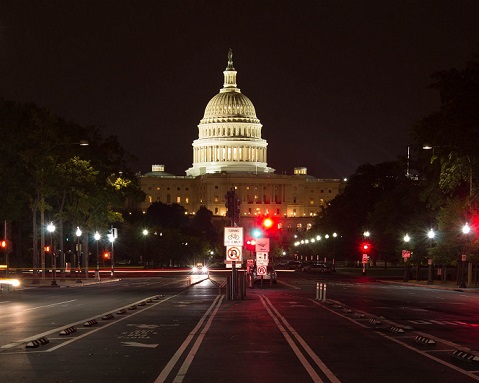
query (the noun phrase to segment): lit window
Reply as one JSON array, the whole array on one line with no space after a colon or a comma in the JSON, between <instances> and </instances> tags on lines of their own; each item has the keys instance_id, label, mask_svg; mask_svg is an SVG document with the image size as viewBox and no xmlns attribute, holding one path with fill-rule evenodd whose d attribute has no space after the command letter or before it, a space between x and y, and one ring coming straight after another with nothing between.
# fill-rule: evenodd
<instances>
[{"instance_id":1,"label":"lit window","mask_svg":"<svg viewBox=\"0 0 479 383\"><path fill-rule=\"evenodd\" d=\"M189 198L187 197L185 197L185 203L188 204L189 202Z\"/></svg>"},{"instance_id":2,"label":"lit window","mask_svg":"<svg viewBox=\"0 0 479 383\"><path fill-rule=\"evenodd\" d=\"M180 204L181 202L181 197L179 196L177 196L176 201L176 203Z\"/></svg>"}]
</instances>

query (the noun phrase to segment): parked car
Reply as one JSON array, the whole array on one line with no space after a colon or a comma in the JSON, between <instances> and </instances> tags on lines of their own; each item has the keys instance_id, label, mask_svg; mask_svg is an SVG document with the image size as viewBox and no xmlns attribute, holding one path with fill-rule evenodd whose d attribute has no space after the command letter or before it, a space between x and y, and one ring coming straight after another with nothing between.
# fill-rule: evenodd
<instances>
[{"instance_id":1,"label":"parked car","mask_svg":"<svg viewBox=\"0 0 479 383\"><path fill-rule=\"evenodd\" d=\"M277 273L273 267L271 266L267 266L266 275L262 275L263 279L268 281L272 280L272 283L275 284L277 283ZM257 267L256 264L252 271L252 273L253 283L261 280L261 275L257 275Z\"/></svg>"},{"instance_id":2,"label":"parked car","mask_svg":"<svg viewBox=\"0 0 479 383\"><path fill-rule=\"evenodd\" d=\"M290 261L286 263L286 268L289 269L297 269L301 268L302 264L301 262L297 261Z\"/></svg>"},{"instance_id":3,"label":"parked car","mask_svg":"<svg viewBox=\"0 0 479 383\"><path fill-rule=\"evenodd\" d=\"M313 263L308 263L303 265L302 267L302 271L309 272L313 272L328 273L332 270L326 264L319 262L311 262Z\"/></svg>"}]
</instances>

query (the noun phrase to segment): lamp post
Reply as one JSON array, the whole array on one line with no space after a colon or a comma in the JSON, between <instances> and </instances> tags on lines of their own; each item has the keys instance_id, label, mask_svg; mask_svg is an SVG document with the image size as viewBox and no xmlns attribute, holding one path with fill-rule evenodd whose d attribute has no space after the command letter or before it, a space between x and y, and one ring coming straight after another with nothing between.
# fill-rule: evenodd
<instances>
[{"instance_id":1,"label":"lamp post","mask_svg":"<svg viewBox=\"0 0 479 383\"><path fill-rule=\"evenodd\" d=\"M77 247L76 251L77 255L77 267L79 269L75 271L75 274L77 274L77 283L81 283L81 276L80 278L81 270L81 249L80 238L82 234L82 232L78 226L75 233L75 234L77 237ZM76 267L76 265L73 265L73 267Z\"/></svg>"},{"instance_id":2,"label":"lamp post","mask_svg":"<svg viewBox=\"0 0 479 383\"><path fill-rule=\"evenodd\" d=\"M111 234L109 234L109 240L111 243L111 277L114 278L114 242L116 238L115 237L113 233Z\"/></svg>"},{"instance_id":3,"label":"lamp post","mask_svg":"<svg viewBox=\"0 0 479 383\"><path fill-rule=\"evenodd\" d=\"M332 268L332 272L336 272L335 267L335 255L336 243L336 239L338 235L335 231L333 234L333 251Z\"/></svg>"},{"instance_id":4,"label":"lamp post","mask_svg":"<svg viewBox=\"0 0 479 383\"><path fill-rule=\"evenodd\" d=\"M467 256L466 254L462 254L461 257L461 276L460 280L461 280L459 287L461 288L465 288L468 286L466 286L464 278L465 266L467 260ZM467 242L467 236L470 232L471 229L469 225L466 223L462 228L462 232L466 237L465 236Z\"/></svg>"},{"instance_id":5,"label":"lamp post","mask_svg":"<svg viewBox=\"0 0 479 383\"><path fill-rule=\"evenodd\" d=\"M40 168L35 173L35 180L36 203L35 212L33 216L33 264L33 276L34 278L33 283L38 283L37 277L38 261L38 254L37 243L38 237L37 232L36 211L40 211L40 254L42 281L45 279L45 234L43 229L45 225L45 205L46 207L45 198L45 191L44 187L46 179L45 174L44 163L46 157L42 156L40 159L35 157L34 162L40 164ZM50 145L42 153L50 152L54 148L66 145L73 145L88 146L89 142L86 140L80 140L79 142L69 143L61 143ZM60 238L63 238L63 225L60 222ZM60 242L60 251L62 257L63 255L63 239Z\"/></svg>"},{"instance_id":6,"label":"lamp post","mask_svg":"<svg viewBox=\"0 0 479 383\"><path fill-rule=\"evenodd\" d=\"M427 284L433 284L433 280L432 263L432 259L430 256L428 259L428 279ZM435 233L433 229L430 229L427 234L427 235L429 239L429 249L431 253L432 247L432 242L435 236Z\"/></svg>"},{"instance_id":7,"label":"lamp post","mask_svg":"<svg viewBox=\"0 0 479 383\"><path fill-rule=\"evenodd\" d=\"M147 237L149 233L147 229L144 229L142 232L144 238L143 242L143 258L144 268L146 268L148 267L148 263L146 257L146 243Z\"/></svg>"},{"instance_id":8,"label":"lamp post","mask_svg":"<svg viewBox=\"0 0 479 383\"><path fill-rule=\"evenodd\" d=\"M95 277L97 281L100 281L99 259L99 248L98 250L99 241L101 238L101 236L97 230L94 235L94 239L96 240L96 268Z\"/></svg>"},{"instance_id":9,"label":"lamp post","mask_svg":"<svg viewBox=\"0 0 479 383\"><path fill-rule=\"evenodd\" d=\"M55 230L55 226L52 221L51 223L47 225L47 230L50 234L51 255L52 261L51 259L53 271L52 272L52 279L51 286L57 286L56 279L56 257L53 239L53 234Z\"/></svg>"},{"instance_id":10,"label":"lamp post","mask_svg":"<svg viewBox=\"0 0 479 383\"><path fill-rule=\"evenodd\" d=\"M408 251L407 248L405 254L403 254L405 264L405 268L403 281L406 282L408 282L409 276L408 266L408 262L407 261L410 256L410 251ZM407 233L403 238L403 240L406 244L406 245L410 242L411 238Z\"/></svg>"}]
</instances>

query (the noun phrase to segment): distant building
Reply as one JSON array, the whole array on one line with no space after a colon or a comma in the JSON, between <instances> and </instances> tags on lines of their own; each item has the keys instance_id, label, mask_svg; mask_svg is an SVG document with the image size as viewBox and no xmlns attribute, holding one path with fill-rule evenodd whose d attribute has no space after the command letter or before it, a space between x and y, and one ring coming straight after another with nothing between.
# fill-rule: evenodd
<instances>
[{"instance_id":1,"label":"distant building","mask_svg":"<svg viewBox=\"0 0 479 383\"><path fill-rule=\"evenodd\" d=\"M186 172L186 176L178 176L166 173L163 165L152 165L152 171L140 176L139 183L147 197L140 207L144 212L154 201L168 204L177 203L183 206L189 214L194 214L203 205L213 212L215 220L229 227L229 221L226 217L225 197L227 192L233 188L241 202L239 225L249 228L255 225L255 217L269 216L274 217L279 229L288 237L298 231L304 231L310 228L316 215L332 199L341 192L345 182L339 179L318 179L307 174L306 167L295 167L293 175L277 174L267 163L267 141L261 138L262 126L251 101L237 87L231 49L228 55L228 65L224 72L224 84L220 92L211 99L198 126L199 136L193 143L193 164Z\"/></svg>"}]
</instances>

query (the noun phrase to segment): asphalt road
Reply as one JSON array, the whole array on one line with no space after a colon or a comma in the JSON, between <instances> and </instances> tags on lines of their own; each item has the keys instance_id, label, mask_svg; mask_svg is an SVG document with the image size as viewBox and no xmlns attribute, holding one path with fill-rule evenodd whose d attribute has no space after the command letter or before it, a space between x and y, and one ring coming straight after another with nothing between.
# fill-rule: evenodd
<instances>
[{"instance_id":1,"label":"asphalt road","mask_svg":"<svg viewBox=\"0 0 479 383\"><path fill-rule=\"evenodd\" d=\"M248 288L243 300L227 300L222 285L227 274L213 271L210 276L191 276L189 287L185 273L164 273L148 277L126 278L108 283L58 288L28 288L0 294L0 368L2 381L9 382L213 382L430 382L479 382L479 361L466 362L466 358L475 355L479 344L479 321L478 294L384 283L373 279L339 274L315 275L299 272L280 272L278 285Z\"/></svg>"}]
</instances>

